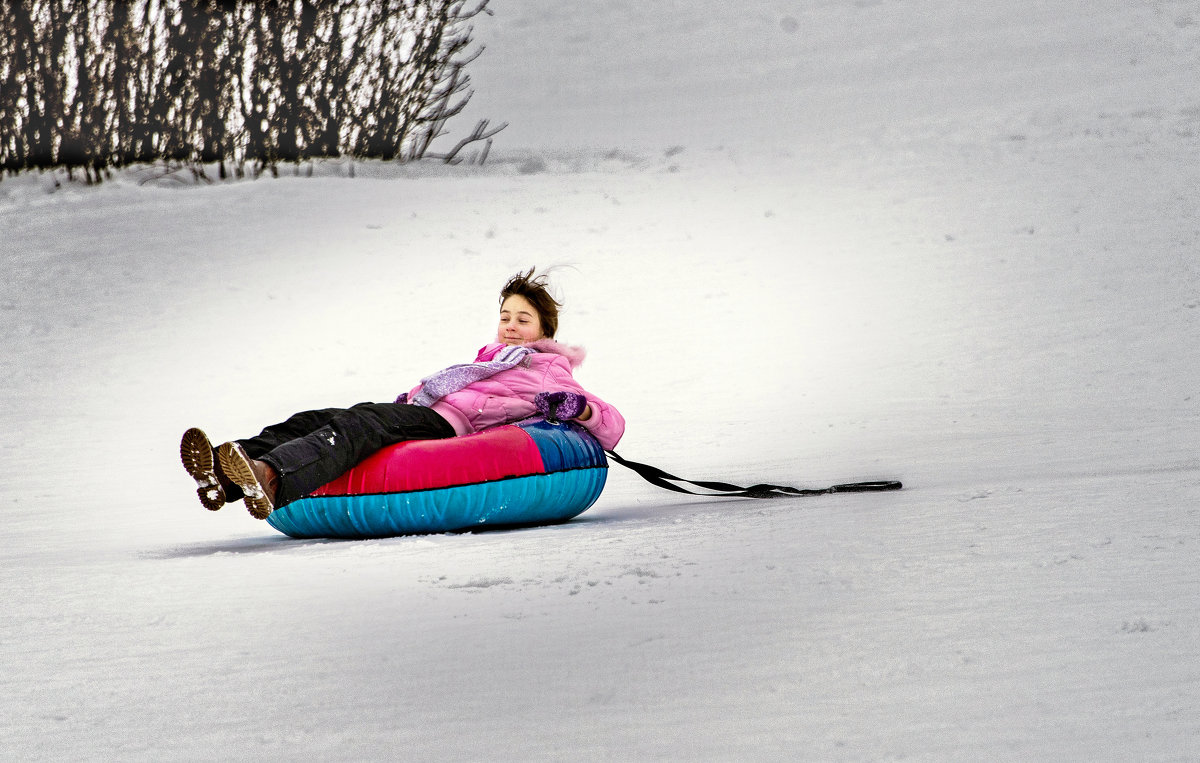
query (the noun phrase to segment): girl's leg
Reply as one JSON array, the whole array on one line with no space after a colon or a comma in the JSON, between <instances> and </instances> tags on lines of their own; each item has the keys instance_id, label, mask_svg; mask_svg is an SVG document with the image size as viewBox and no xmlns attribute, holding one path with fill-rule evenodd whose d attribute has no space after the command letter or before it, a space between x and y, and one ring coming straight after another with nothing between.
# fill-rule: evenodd
<instances>
[{"instance_id":1,"label":"girl's leg","mask_svg":"<svg viewBox=\"0 0 1200 763\"><path fill-rule=\"evenodd\" d=\"M449 438L454 436L454 430L440 415L426 407L405 404L383 403L361 403L349 409L337 411L315 430L280 444L260 456L247 454L270 465L279 476L279 485L273 504L278 507L302 497L337 477L381 448L404 440Z\"/></svg>"},{"instance_id":2,"label":"girl's leg","mask_svg":"<svg viewBox=\"0 0 1200 763\"><path fill-rule=\"evenodd\" d=\"M217 449L213 447L202 430L193 428L185 432L181 445L181 455L185 468L198 484L198 494L203 505L211 510L217 510L226 503L244 498L243 488L226 475L217 454ZM257 459L283 444L305 436L325 426L337 415L346 412L341 407L295 413L285 421L265 428L255 437L238 440L248 458Z\"/></svg>"},{"instance_id":3,"label":"girl's leg","mask_svg":"<svg viewBox=\"0 0 1200 763\"><path fill-rule=\"evenodd\" d=\"M236 440L243 448L248 456L253 459L259 459L263 455L280 446L295 439L304 437L326 426L337 415L348 410L343 408L329 408L302 412L293 415L283 422L265 427L259 435L251 438Z\"/></svg>"}]
</instances>

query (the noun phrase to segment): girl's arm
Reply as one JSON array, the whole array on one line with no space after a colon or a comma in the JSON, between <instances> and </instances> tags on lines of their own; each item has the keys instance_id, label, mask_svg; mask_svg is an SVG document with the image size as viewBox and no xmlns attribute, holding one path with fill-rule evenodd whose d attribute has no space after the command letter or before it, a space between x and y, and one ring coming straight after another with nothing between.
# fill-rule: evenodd
<instances>
[{"instance_id":1,"label":"girl's arm","mask_svg":"<svg viewBox=\"0 0 1200 763\"><path fill-rule=\"evenodd\" d=\"M585 389L573 378L569 364L566 359L559 357L548 369L547 377L543 380L546 391L560 390L573 392L583 395L588 401L583 413L575 419L593 435L607 451L615 448L624 433L625 421L619 411Z\"/></svg>"}]
</instances>

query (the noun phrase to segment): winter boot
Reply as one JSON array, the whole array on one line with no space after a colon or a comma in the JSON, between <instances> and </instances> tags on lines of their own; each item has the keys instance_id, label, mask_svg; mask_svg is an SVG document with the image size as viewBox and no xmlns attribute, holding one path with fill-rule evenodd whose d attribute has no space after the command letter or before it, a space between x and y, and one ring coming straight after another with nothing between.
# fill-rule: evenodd
<instances>
[{"instance_id":1,"label":"winter boot","mask_svg":"<svg viewBox=\"0 0 1200 763\"><path fill-rule=\"evenodd\" d=\"M217 473L214 456L214 450L207 435L200 428L190 428L183 434L180 445L180 456L185 469L198 485L197 494L203 506L212 511L218 510L229 501Z\"/></svg>"},{"instance_id":2,"label":"winter boot","mask_svg":"<svg viewBox=\"0 0 1200 763\"><path fill-rule=\"evenodd\" d=\"M217 450L220 466L225 475L244 493L244 502L251 515L258 519L266 519L274 509L279 480L275 471L269 464L249 458L240 444L233 442L223 443Z\"/></svg>"}]
</instances>

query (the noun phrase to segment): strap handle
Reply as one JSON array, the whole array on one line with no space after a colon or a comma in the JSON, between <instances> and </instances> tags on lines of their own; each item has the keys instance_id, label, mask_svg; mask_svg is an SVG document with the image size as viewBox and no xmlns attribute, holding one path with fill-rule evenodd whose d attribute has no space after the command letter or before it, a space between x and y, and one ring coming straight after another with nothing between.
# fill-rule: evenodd
<instances>
[{"instance_id":1,"label":"strap handle","mask_svg":"<svg viewBox=\"0 0 1200 763\"><path fill-rule=\"evenodd\" d=\"M765 498L791 497L850 492L869 492L897 490L903 488L900 481L874 481L840 484L821 489L802 489L786 486L760 484L744 487L718 481L693 481L674 476L656 467L624 459L614 451L605 451L613 460L635 472L645 480L659 487L686 494L713 497L732 497ZM675 482L682 482L709 490L715 493L700 493L675 484Z\"/></svg>"}]
</instances>

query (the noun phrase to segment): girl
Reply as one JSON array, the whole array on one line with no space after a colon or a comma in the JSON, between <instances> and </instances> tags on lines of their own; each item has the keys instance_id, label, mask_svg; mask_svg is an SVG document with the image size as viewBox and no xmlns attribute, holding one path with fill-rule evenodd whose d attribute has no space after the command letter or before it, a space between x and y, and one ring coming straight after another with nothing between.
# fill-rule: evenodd
<instances>
[{"instance_id":1,"label":"girl","mask_svg":"<svg viewBox=\"0 0 1200 763\"><path fill-rule=\"evenodd\" d=\"M539 415L562 420L574 420L590 431L605 449L613 450L624 432L624 419L617 410L583 389L574 379L571 371L585 359L584 349L556 343L559 304L549 293L545 276L534 277L535 268L511 278L500 292L500 319L496 341L481 348L474 363L455 365L427 377L393 403L360 403L348 409L335 408L299 413L252 438L227 442L214 449L204 431L193 427L184 433L180 448L183 465L197 484L200 502L211 511L242 498L253 517L264 519L276 508L305 496L385 446L406 440L450 438Z\"/></svg>"}]
</instances>

